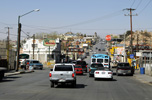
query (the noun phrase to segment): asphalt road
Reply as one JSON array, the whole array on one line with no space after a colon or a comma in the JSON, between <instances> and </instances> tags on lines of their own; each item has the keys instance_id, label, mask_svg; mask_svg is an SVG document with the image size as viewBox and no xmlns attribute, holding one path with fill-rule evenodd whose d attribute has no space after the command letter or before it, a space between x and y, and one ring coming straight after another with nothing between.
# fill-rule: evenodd
<instances>
[{"instance_id":1,"label":"asphalt road","mask_svg":"<svg viewBox=\"0 0 152 100\"><path fill-rule=\"evenodd\" d=\"M46 68L43 70L35 70L35 72L26 74L22 74L11 76L6 77L1 83L0 81L0 100L151 100L152 98L152 94L151 96L152 90L152 86L147 84L141 83L133 77L131 76L115 76L114 74L114 78L113 81L102 79L103 80L94 81L93 77L90 78L86 72L84 75L77 75L77 84L75 88L73 88L69 85L59 85L54 88L50 88L49 75L49 70L50 69ZM89 56L88 58L85 60L89 60Z\"/></svg>"},{"instance_id":2,"label":"asphalt road","mask_svg":"<svg viewBox=\"0 0 152 100\"><path fill-rule=\"evenodd\" d=\"M113 81L107 80L102 80L94 81L93 77L90 78L86 72L84 75L77 75L77 83L76 88L72 88L69 84L64 86L62 85L57 86L54 88L50 88L49 75L49 69L45 69L43 70L36 70L36 71L32 73L9 76L3 80L0 84L0 100L100 100L98 99L107 100L151 100L152 96L151 94L152 92L152 86L151 86L147 84L141 83L138 81L134 79L136 78L129 76L114 76L114 80Z\"/></svg>"}]
</instances>

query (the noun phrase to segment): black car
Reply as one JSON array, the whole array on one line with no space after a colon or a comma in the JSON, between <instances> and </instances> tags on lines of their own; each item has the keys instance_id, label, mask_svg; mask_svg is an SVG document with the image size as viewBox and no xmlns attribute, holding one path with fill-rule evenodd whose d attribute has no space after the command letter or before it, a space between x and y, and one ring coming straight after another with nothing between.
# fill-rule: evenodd
<instances>
[{"instance_id":1,"label":"black car","mask_svg":"<svg viewBox=\"0 0 152 100\"><path fill-rule=\"evenodd\" d=\"M76 61L76 65L81 65L82 66L82 70L86 72L87 72L87 66L88 64L84 61Z\"/></svg>"},{"instance_id":2,"label":"black car","mask_svg":"<svg viewBox=\"0 0 152 100\"><path fill-rule=\"evenodd\" d=\"M134 72L134 67L131 67L129 63L126 63L122 62L117 64L116 74L119 75L129 75L133 76Z\"/></svg>"}]
</instances>

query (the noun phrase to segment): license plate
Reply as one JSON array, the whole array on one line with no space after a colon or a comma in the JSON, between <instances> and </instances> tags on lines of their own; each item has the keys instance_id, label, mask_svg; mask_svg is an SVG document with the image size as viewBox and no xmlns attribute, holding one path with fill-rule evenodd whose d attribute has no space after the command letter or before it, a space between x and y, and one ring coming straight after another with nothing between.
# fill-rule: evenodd
<instances>
[{"instance_id":1,"label":"license plate","mask_svg":"<svg viewBox=\"0 0 152 100\"><path fill-rule=\"evenodd\" d=\"M102 74L105 74L105 72L102 72Z\"/></svg>"},{"instance_id":2,"label":"license plate","mask_svg":"<svg viewBox=\"0 0 152 100\"><path fill-rule=\"evenodd\" d=\"M60 79L59 82L65 82L65 80L64 79Z\"/></svg>"}]
</instances>

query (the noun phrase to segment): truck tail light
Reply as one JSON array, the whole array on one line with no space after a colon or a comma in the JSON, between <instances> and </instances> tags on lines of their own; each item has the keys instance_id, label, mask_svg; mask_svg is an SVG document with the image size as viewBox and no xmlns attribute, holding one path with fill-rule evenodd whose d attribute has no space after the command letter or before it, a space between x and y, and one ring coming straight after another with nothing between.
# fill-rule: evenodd
<instances>
[{"instance_id":1,"label":"truck tail light","mask_svg":"<svg viewBox=\"0 0 152 100\"><path fill-rule=\"evenodd\" d=\"M89 69L89 72L91 72L91 69Z\"/></svg>"},{"instance_id":2,"label":"truck tail light","mask_svg":"<svg viewBox=\"0 0 152 100\"><path fill-rule=\"evenodd\" d=\"M76 74L72 73L72 77L76 76L74 75Z\"/></svg>"},{"instance_id":3,"label":"truck tail light","mask_svg":"<svg viewBox=\"0 0 152 100\"><path fill-rule=\"evenodd\" d=\"M53 74L49 73L49 77L52 77L52 75Z\"/></svg>"},{"instance_id":4,"label":"truck tail light","mask_svg":"<svg viewBox=\"0 0 152 100\"><path fill-rule=\"evenodd\" d=\"M86 67L87 69L87 64Z\"/></svg>"}]
</instances>

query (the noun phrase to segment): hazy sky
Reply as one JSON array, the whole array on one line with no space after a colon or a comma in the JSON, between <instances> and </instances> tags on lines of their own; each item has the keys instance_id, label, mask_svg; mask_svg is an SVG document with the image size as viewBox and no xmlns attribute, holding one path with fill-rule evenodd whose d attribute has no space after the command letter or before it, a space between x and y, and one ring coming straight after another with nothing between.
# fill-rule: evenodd
<instances>
[{"instance_id":1,"label":"hazy sky","mask_svg":"<svg viewBox=\"0 0 152 100\"><path fill-rule=\"evenodd\" d=\"M40 11L38 12L33 12L29 14L22 17L21 17L20 21L22 24L22 39L27 37L25 33L29 33L31 37L34 33L50 33L56 31L59 33L64 33L70 31L74 33L80 32L84 34L94 34L95 32L102 37L104 37L109 34L122 34L126 32L128 30L130 30L130 18L129 16L125 16L124 14L128 15L130 11L124 10L123 12L123 9L130 8L134 8L133 15L139 14L137 15L139 16L133 16L133 31L138 30L145 30L152 31L152 0L0 0L0 36L1 34L0 40L2 39L6 39L7 35L7 31L6 27L11 27L10 32L10 38L14 40L18 39L17 38L17 30L18 16L26 13L33 10L34 9L40 9Z\"/></svg>"}]
</instances>

